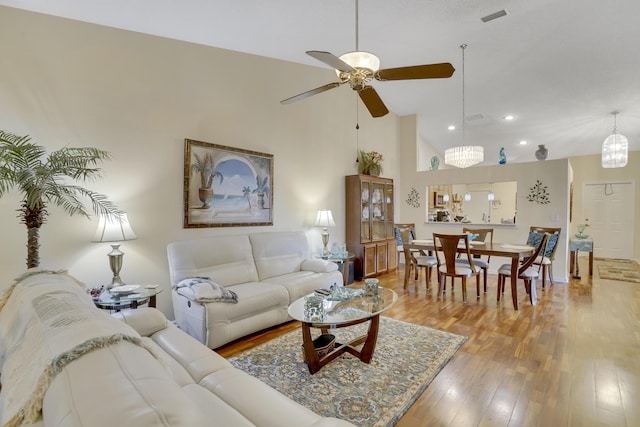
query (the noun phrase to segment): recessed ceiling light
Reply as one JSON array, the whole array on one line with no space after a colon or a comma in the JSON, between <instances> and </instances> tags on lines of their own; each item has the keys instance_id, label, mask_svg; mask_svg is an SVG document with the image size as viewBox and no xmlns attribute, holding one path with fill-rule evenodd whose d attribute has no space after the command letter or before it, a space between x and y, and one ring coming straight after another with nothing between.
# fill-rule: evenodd
<instances>
[{"instance_id":1,"label":"recessed ceiling light","mask_svg":"<svg viewBox=\"0 0 640 427\"><path fill-rule=\"evenodd\" d=\"M448 127L448 131L449 130L451 131L456 129L457 128L453 125L449 125Z\"/></svg>"},{"instance_id":2,"label":"recessed ceiling light","mask_svg":"<svg viewBox=\"0 0 640 427\"><path fill-rule=\"evenodd\" d=\"M518 143L521 145L527 145L527 141L526 140L522 140Z\"/></svg>"},{"instance_id":3,"label":"recessed ceiling light","mask_svg":"<svg viewBox=\"0 0 640 427\"><path fill-rule=\"evenodd\" d=\"M512 120L516 117L515 116L510 114L505 116L504 115L504 119L508 121Z\"/></svg>"}]
</instances>

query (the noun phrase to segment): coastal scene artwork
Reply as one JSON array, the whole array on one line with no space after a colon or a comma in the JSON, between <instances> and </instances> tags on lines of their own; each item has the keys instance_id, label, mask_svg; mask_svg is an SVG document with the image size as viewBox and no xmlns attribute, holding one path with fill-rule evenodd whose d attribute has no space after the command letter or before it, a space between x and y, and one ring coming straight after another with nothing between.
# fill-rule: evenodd
<instances>
[{"instance_id":1,"label":"coastal scene artwork","mask_svg":"<svg viewBox=\"0 0 640 427\"><path fill-rule=\"evenodd\" d=\"M273 225L272 215L273 211L273 155L199 141L185 139L184 154L184 228Z\"/></svg>"}]
</instances>

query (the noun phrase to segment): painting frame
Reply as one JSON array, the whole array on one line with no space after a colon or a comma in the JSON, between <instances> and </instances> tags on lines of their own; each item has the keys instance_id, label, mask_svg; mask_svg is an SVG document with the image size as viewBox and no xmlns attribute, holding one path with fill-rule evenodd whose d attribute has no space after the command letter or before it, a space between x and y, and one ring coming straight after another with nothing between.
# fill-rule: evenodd
<instances>
[{"instance_id":1,"label":"painting frame","mask_svg":"<svg viewBox=\"0 0 640 427\"><path fill-rule=\"evenodd\" d=\"M274 158L273 154L264 153L185 138L184 143L183 213L183 228L194 228L253 226L273 226L273 180Z\"/></svg>"}]
</instances>

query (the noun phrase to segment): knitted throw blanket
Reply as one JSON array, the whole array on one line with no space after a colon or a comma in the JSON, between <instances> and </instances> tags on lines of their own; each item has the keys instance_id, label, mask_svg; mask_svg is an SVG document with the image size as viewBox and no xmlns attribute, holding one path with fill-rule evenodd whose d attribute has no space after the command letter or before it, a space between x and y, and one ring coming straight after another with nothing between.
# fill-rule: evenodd
<instances>
[{"instance_id":1,"label":"knitted throw blanket","mask_svg":"<svg viewBox=\"0 0 640 427\"><path fill-rule=\"evenodd\" d=\"M68 364L91 351L124 341L132 343L153 352L141 339L138 333L127 325L114 319L107 313L96 308L84 289L83 285L63 272L42 271L30 272L17 280L0 300L0 371L2 386L0 393L0 418L2 427L16 427L25 422L37 422L41 416L43 398L54 377Z\"/></svg>"}]
</instances>

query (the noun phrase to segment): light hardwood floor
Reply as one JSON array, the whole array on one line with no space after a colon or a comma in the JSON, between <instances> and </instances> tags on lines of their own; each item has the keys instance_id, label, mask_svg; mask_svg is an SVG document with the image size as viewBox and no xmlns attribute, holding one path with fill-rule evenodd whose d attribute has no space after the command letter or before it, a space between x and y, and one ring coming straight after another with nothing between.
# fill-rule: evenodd
<instances>
[{"instance_id":1,"label":"light hardwood floor","mask_svg":"<svg viewBox=\"0 0 640 427\"><path fill-rule=\"evenodd\" d=\"M436 285L426 291L423 275L418 282L411 281L407 290L403 289L403 267L396 271L379 277L382 285L396 290L399 296L398 304L386 312L386 316L467 336L467 341L397 424L397 427L450 426L640 426L640 283L599 279L596 259L593 278L588 277L587 259L580 259L582 279L559 283L543 292L538 281L538 305L532 308L524 291L524 285L519 281L519 311L513 311L509 288L501 302L496 301L497 276L490 276L489 289L479 300L475 299L475 282L468 283L469 304L462 304L460 283L442 299L438 299ZM219 353L227 357L298 327L299 323L291 322L274 329L248 337L219 349Z\"/></svg>"}]
</instances>

